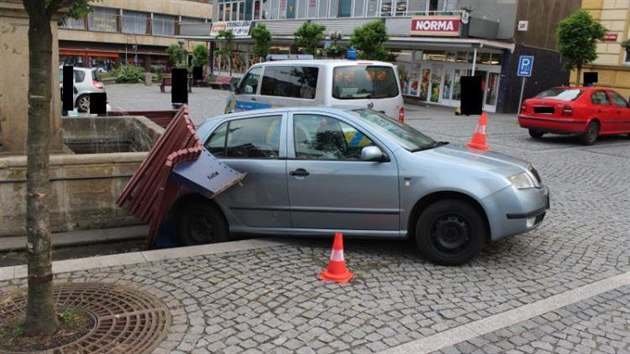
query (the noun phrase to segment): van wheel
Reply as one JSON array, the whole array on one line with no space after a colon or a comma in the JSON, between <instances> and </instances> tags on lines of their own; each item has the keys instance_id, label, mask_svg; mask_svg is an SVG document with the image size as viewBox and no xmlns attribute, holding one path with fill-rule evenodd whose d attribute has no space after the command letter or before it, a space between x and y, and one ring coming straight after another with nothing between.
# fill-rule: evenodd
<instances>
[{"instance_id":1,"label":"van wheel","mask_svg":"<svg viewBox=\"0 0 630 354\"><path fill-rule=\"evenodd\" d=\"M599 123L594 121L593 121L588 124L588 125L585 131L581 137L581 140L584 145L593 145L597 139L598 138L599 130Z\"/></svg>"},{"instance_id":2,"label":"van wheel","mask_svg":"<svg viewBox=\"0 0 630 354\"><path fill-rule=\"evenodd\" d=\"M436 202L425 209L418 219L416 226L416 242L420 252L425 258L437 264L451 266L467 263L479 253L483 247L486 239L487 232L481 215L474 207L462 201L456 200L445 200Z\"/></svg>"},{"instance_id":3,"label":"van wheel","mask_svg":"<svg viewBox=\"0 0 630 354\"><path fill-rule=\"evenodd\" d=\"M200 199L188 199L179 205L176 214L176 229L181 240L186 245L196 245L210 243L222 242L228 240L228 234L229 232L227 224L220 209L215 205L207 201Z\"/></svg>"},{"instance_id":4,"label":"van wheel","mask_svg":"<svg viewBox=\"0 0 630 354\"><path fill-rule=\"evenodd\" d=\"M78 97L76 102L77 110L80 112L88 112L90 108L90 96L86 94L85 94Z\"/></svg>"}]
</instances>

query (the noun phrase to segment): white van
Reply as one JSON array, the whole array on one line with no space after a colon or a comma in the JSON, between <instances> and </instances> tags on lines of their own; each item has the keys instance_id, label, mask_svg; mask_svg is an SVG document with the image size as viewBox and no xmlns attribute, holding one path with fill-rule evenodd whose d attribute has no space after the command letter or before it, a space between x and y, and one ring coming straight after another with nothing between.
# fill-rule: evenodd
<instances>
[{"instance_id":1,"label":"white van","mask_svg":"<svg viewBox=\"0 0 630 354\"><path fill-rule=\"evenodd\" d=\"M384 113L392 118L404 121L404 110L399 78L395 66L390 63L376 61L356 60L286 60L259 63L252 66L238 83L232 87L232 94L228 97L225 113L275 107L295 106L344 105L363 106Z\"/></svg>"}]
</instances>

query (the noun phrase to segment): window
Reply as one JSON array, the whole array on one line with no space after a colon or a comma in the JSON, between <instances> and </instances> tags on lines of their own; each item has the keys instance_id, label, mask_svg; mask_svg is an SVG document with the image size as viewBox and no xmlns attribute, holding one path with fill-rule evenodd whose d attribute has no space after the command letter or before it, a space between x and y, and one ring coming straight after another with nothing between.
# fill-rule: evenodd
<instances>
[{"instance_id":1,"label":"window","mask_svg":"<svg viewBox=\"0 0 630 354\"><path fill-rule=\"evenodd\" d=\"M610 105L610 101L609 101L608 97L604 91L597 91L593 93L591 97L591 102L595 105Z\"/></svg>"},{"instance_id":2,"label":"window","mask_svg":"<svg viewBox=\"0 0 630 354\"><path fill-rule=\"evenodd\" d=\"M96 7L89 13L88 18L88 24L89 30L93 31L116 32L118 31L117 20L118 14L118 10L114 9L106 8L100 8Z\"/></svg>"},{"instance_id":3,"label":"window","mask_svg":"<svg viewBox=\"0 0 630 354\"><path fill-rule=\"evenodd\" d=\"M286 66L267 66L265 70L262 82L261 91L261 95L288 97L299 98L314 99L317 86L318 72L318 68L312 67Z\"/></svg>"},{"instance_id":4,"label":"window","mask_svg":"<svg viewBox=\"0 0 630 354\"><path fill-rule=\"evenodd\" d=\"M257 67L249 71L240 82L235 93L240 94L256 94L257 92L260 75L263 68Z\"/></svg>"},{"instance_id":5,"label":"window","mask_svg":"<svg viewBox=\"0 0 630 354\"><path fill-rule=\"evenodd\" d=\"M333 97L337 99L352 100L350 99L383 98L396 97L399 93L399 89L393 67L386 66L358 66L350 66L336 67L333 72Z\"/></svg>"},{"instance_id":6,"label":"window","mask_svg":"<svg viewBox=\"0 0 630 354\"><path fill-rule=\"evenodd\" d=\"M65 29L76 29L85 30L86 28L85 20L83 18L79 19L77 19L70 17L64 17L61 22L61 27Z\"/></svg>"},{"instance_id":7,"label":"window","mask_svg":"<svg viewBox=\"0 0 630 354\"><path fill-rule=\"evenodd\" d=\"M294 115L294 137L296 156L297 159L334 160L360 160L362 147L373 145L373 142L365 135L353 127L332 117L320 115Z\"/></svg>"},{"instance_id":8,"label":"window","mask_svg":"<svg viewBox=\"0 0 630 354\"><path fill-rule=\"evenodd\" d=\"M175 35L175 25L176 21L175 17L171 16L155 14L153 16L153 27L152 31L154 35L173 36Z\"/></svg>"},{"instance_id":9,"label":"window","mask_svg":"<svg viewBox=\"0 0 630 354\"><path fill-rule=\"evenodd\" d=\"M610 93L612 97L613 101L613 104L618 107L628 107L628 104L626 100L620 95L616 92L612 91Z\"/></svg>"},{"instance_id":10,"label":"window","mask_svg":"<svg viewBox=\"0 0 630 354\"><path fill-rule=\"evenodd\" d=\"M355 0L354 13L354 17L364 17L364 10L365 0L357 0L356 2Z\"/></svg>"},{"instance_id":11,"label":"window","mask_svg":"<svg viewBox=\"0 0 630 354\"><path fill-rule=\"evenodd\" d=\"M223 124L215 130L205 144L206 149L211 153L218 158L252 158L273 159L278 157L279 152L280 128L282 116L268 116L230 121Z\"/></svg>"},{"instance_id":12,"label":"window","mask_svg":"<svg viewBox=\"0 0 630 354\"><path fill-rule=\"evenodd\" d=\"M122 18L122 33L142 34L146 34L147 32L148 14L146 13L130 11L124 10Z\"/></svg>"}]
</instances>

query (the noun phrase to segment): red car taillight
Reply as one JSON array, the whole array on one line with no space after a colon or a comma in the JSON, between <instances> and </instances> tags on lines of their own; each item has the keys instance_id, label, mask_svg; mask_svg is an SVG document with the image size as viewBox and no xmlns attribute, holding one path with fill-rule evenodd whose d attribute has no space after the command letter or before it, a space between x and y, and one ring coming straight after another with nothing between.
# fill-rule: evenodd
<instances>
[{"instance_id":1,"label":"red car taillight","mask_svg":"<svg viewBox=\"0 0 630 354\"><path fill-rule=\"evenodd\" d=\"M521 107L520 113L521 111L521 113L526 112L527 108L527 106L524 102Z\"/></svg>"},{"instance_id":2,"label":"red car taillight","mask_svg":"<svg viewBox=\"0 0 630 354\"><path fill-rule=\"evenodd\" d=\"M562 109L562 115L565 116L571 116L573 112L573 110L571 106L569 105L564 105Z\"/></svg>"},{"instance_id":3,"label":"red car taillight","mask_svg":"<svg viewBox=\"0 0 630 354\"><path fill-rule=\"evenodd\" d=\"M93 86L97 88L98 89L103 89L104 87L104 86L101 82L94 80L93 81Z\"/></svg>"},{"instance_id":4,"label":"red car taillight","mask_svg":"<svg viewBox=\"0 0 630 354\"><path fill-rule=\"evenodd\" d=\"M404 107L401 107L399 110L399 114L398 119L400 123L404 123L405 119L405 114Z\"/></svg>"}]
</instances>

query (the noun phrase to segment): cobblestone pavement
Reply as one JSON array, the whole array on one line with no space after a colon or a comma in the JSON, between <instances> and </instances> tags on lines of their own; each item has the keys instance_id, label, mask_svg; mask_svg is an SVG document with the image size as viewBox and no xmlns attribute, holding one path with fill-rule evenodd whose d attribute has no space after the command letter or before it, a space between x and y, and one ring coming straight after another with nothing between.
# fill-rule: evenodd
<instances>
[{"instance_id":1,"label":"cobblestone pavement","mask_svg":"<svg viewBox=\"0 0 630 354\"><path fill-rule=\"evenodd\" d=\"M161 343L156 352L191 353L341 353L408 352L405 346L427 339L448 337L443 346L433 347L439 353L630 353L630 287L627 282L604 287L612 277L630 274L630 140L624 137L603 138L594 145L587 147L568 137L549 137L537 142L517 126L515 114L490 114L488 126L488 143L492 149L531 160L551 190L551 209L541 227L527 234L506 239L491 245L469 264L461 267L440 267L424 261L409 242L345 239L346 263L356 276L350 283L341 285L321 282L315 278L328 262L331 240L281 238L278 245L253 249L62 273L55 276L56 282L103 281L135 285L160 297L171 309L173 322L168 339ZM406 122L431 136L456 143L466 143L475 128L477 117L454 116L452 109L408 106ZM108 90L110 105L127 109L145 109L131 106L136 100L135 90L153 90L159 95L158 87L112 85ZM226 91L193 89L203 100L203 107L191 99L191 115L212 115L219 105L222 112ZM585 294L587 288L600 291L540 314L526 309L540 309L547 300ZM495 318L498 327L471 337L457 331ZM0 290L24 286L24 279L0 281ZM501 321L510 312L520 316L503 325Z\"/></svg>"}]
</instances>

